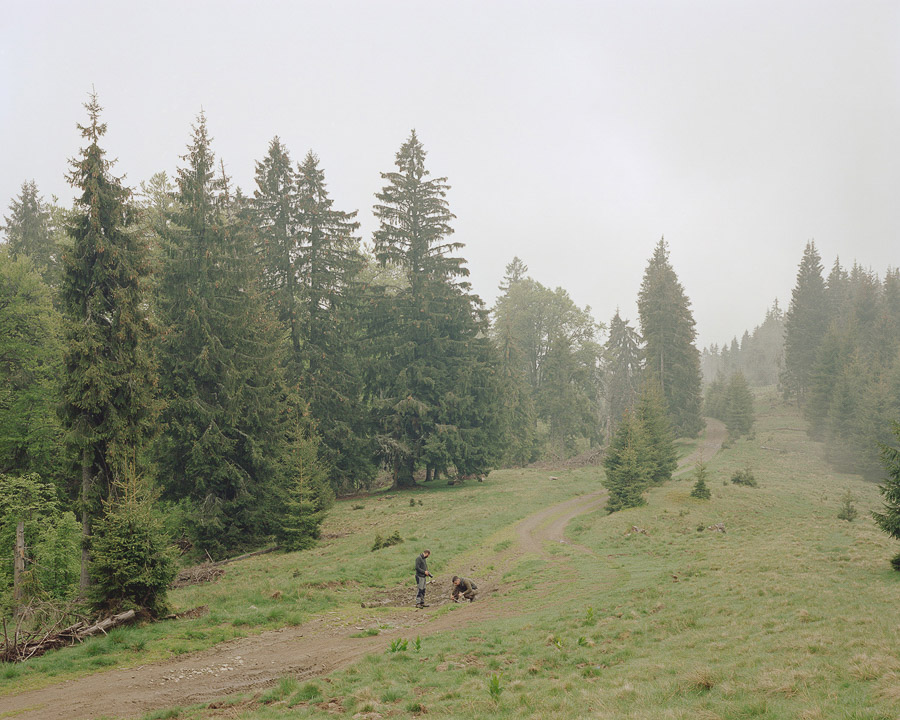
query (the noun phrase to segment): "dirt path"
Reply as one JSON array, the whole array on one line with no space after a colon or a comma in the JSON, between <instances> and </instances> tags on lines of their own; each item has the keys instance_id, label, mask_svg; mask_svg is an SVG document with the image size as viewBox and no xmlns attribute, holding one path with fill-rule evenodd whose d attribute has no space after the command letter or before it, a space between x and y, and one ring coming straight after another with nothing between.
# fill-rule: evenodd
<instances>
[{"instance_id":1,"label":"dirt path","mask_svg":"<svg viewBox=\"0 0 900 720\"><path fill-rule=\"evenodd\" d=\"M727 436L727 430L723 422L713 418L705 418L706 424L706 429L695 450L679 462L676 474L692 468L699 461L708 461L719 451Z\"/></svg>"},{"instance_id":2,"label":"dirt path","mask_svg":"<svg viewBox=\"0 0 900 720\"><path fill-rule=\"evenodd\" d=\"M409 608L399 608L387 618L380 614L379 623L392 625L375 637L350 638L359 629L359 623L344 624L328 613L300 626L264 633L223 643L200 653L152 665L109 671L0 699L0 718L14 717L18 720L79 720L101 717L134 718L153 710L210 701L234 693L259 690L274 685L281 677L290 676L301 679L324 675L350 664L369 653L382 651L394 637L426 636L489 619L516 614L516 605L494 595L497 579L486 576L480 601L439 616ZM565 526L575 517L599 509L605 500L605 492L599 491L550 506L520 521L516 528L516 544L503 554L506 568L524 553L547 556L546 543L561 542L591 552L564 539ZM725 428L720 422L709 419L706 433L696 451L681 461L679 469L692 467L700 459L711 459L725 438ZM437 578L445 587L449 578Z\"/></svg>"}]
</instances>

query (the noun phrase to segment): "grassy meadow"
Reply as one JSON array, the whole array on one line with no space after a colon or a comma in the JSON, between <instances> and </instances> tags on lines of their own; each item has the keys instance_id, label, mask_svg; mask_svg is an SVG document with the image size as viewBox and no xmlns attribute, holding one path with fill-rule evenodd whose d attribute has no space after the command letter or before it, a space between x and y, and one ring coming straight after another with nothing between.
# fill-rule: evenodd
<instances>
[{"instance_id":1,"label":"grassy meadow","mask_svg":"<svg viewBox=\"0 0 900 720\"><path fill-rule=\"evenodd\" d=\"M648 505L607 516L602 509L570 522L566 543L553 543L545 556L525 554L502 568L502 589L493 599L498 617L478 624L464 624L465 606L451 608L461 619L458 631L385 642L383 650L327 677L304 682L288 677L262 694L229 699L214 706L160 710L146 718L240 718L245 719L435 717L458 718L592 718L733 720L739 718L889 720L900 717L900 579L887 562L897 549L868 516L880 503L877 487L854 476L834 474L822 460L822 446L809 440L797 411L769 395L758 398L754 436L735 442L707 462L711 500L691 499L692 472L647 493ZM598 488L598 468L553 472L532 469L495 472L486 483L375 495L341 502L328 520L322 545L309 553L262 557L232 565L218 584L181 589L171 597L178 610L208 603L207 617L118 631L103 639L5 670L4 692L21 683L34 686L114 664L140 664L205 647L227 637L300 622L324 610L357 625L362 615L375 624L389 609L360 610L359 603L380 589L409 583L412 558L424 545L433 549L432 571L446 573L478 556L484 564L511 546L515 522L547 505ZM860 515L851 523L836 518L846 490L853 492ZM397 529L406 542L374 553L369 550L376 533L386 536ZM749 467L760 485L756 488L733 485L731 473ZM725 533L708 528L722 522Z\"/></svg>"}]
</instances>

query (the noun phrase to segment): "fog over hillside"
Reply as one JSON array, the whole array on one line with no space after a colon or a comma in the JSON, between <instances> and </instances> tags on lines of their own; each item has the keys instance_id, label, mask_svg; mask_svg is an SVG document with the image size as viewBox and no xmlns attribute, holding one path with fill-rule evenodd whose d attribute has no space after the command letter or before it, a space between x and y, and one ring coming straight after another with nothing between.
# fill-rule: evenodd
<instances>
[{"instance_id":1,"label":"fog over hillside","mask_svg":"<svg viewBox=\"0 0 900 720\"><path fill-rule=\"evenodd\" d=\"M4 140L0 193L3 213L24 180L35 180L43 196L73 197L63 175L81 143L75 127L92 86L99 94L109 128L107 147L132 187L163 169L171 176L189 140L190 123L203 108L219 155L239 186L252 192L254 165L276 133L299 160L310 147L321 157L337 207L357 209L366 241L376 226L371 210L385 168L412 127L422 138L433 174L448 177L455 225L477 292L491 304L506 263L517 254L544 286L564 286L580 306L589 304L598 320L608 321L617 308L634 321L634 300L646 259L663 234L670 246L673 265L693 302L701 345L725 342L758 324L776 296L786 308L802 248L813 238L823 256L880 270L895 264L900 215L895 193L900 184L900 5L892 1L708 3L622 2L358 2L312 3L162 2L139 4L90 1L5 3L0 38L0 131Z\"/></svg>"}]
</instances>

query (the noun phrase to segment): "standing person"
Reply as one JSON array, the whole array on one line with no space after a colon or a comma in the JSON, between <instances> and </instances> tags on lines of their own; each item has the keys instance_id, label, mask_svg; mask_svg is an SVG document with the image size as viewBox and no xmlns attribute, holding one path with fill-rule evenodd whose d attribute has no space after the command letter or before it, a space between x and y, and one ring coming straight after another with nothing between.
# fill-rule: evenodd
<instances>
[{"instance_id":1,"label":"standing person","mask_svg":"<svg viewBox=\"0 0 900 720\"><path fill-rule=\"evenodd\" d=\"M426 577L434 577L427 569L427 558L431 555L430 550L426 549L416 558L415 565L415 575L417 588L416 607L421 609L425 604L425 599Z\"/></svg>"},{"instance_id":2,"label":"standing person","mask_svg":"<svg viewBox=\"0 0 900 720\"><path fill-rule=\"evenodd\" d=\"M452 581L454 587L451 595L453 602L459 602L460 595L471 602L474 601L477 591L477 585L469 579L453 576Z\"/></svg>"}]
</instances>

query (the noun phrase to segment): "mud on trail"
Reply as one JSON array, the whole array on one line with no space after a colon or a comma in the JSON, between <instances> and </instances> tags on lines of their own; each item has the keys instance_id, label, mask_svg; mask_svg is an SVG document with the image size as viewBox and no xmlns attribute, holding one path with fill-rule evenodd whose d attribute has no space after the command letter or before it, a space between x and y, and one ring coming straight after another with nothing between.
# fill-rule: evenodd
<instances>
[{"instance_id":1,"label":"mud on trail","mask_svg":"<svg viewBox=\"0 0 900 720\"><path fill-rule=\"evenodd\" d=\"M209 702L230 694L257 691L275 684L281 677L290 676L301 680L328 674L374 652L382 652L391 639L414 634L423 637L492 619L517 615L516 603L505 602L497 594L501 571L487 572L477 566L464 569L479 579L479 595L475 603L466 603L459 611L435 616L429 608L420 611L412 607L415 589L411 585L392 589L372 598L372 605L394 609L387 617L380 613L376 620L363 607L352 621L329 612L306 623L222 643L206 651L155 664L105 672L0 699L0 718L14 717L18 720L78 720L96 718L136 718L153 710ZM564 539L565 526L575 517L601 508L606 494L600 490L553 505L518 522L515 543L499 556L493 555L486 561L493 565L508 567L525 553L551 557L546 543L563 543L580 550L591 552ZM695 451L679 463L679 469L687 469L701 459L708 460L717 452L725 437L725 427L719 422L708 418L706 433ZM439 576L428 586L427 601L433 607L449 603L450 576ZM356 637L350 636L376 624L380 629L378 636Z\"/></svg>"}]
</instances>

